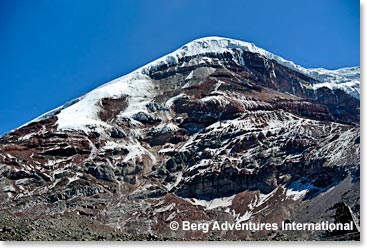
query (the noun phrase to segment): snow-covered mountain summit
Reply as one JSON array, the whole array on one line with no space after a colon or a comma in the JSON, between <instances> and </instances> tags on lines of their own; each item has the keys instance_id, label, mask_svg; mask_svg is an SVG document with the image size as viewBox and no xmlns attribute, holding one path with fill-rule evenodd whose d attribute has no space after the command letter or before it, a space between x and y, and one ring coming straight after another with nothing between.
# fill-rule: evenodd
<instances>
[{"instance_id":1,"label":"snow-covered mountain summit","mask_svg":"<svg viewBox=\"0 0 367 248\"><path fill-rule=\"evenodd\" d=\"M243 62L235 55L239 53L246 52L256 53L269 59L274 60L281 65L308 76L320 82L321 84L316 83L315 88L328 87L331 89L339 88L359 99L360 89L359 90L360 78L360 66L343 68L334 70L330 70L322 68L312 68L308 69L294 63L293 61L287 60L264 49L258 47L253 43L222 37L213 36L211 37L205 37L192 41L173 52L144 66L141 70L146 72L160 66L164 65L171 66L178 63L179 60L185 57L192 56L204 56L211 53L229 53L233 54L238 63L243 64Z\"/></svg>"},{"instance_id":2,"label":"snow-covered mountain summit","mask_svg":"<svg viewBox=\"0 0 367 248\"><path fill-rule=\"evenodd\" d=\"M146 112L145 106L157 93L154 88L151 76L153 72L168 68L173 68L177 66L183 67L204 66L210 64L217 58L224 61L230 60L241 66L247 66L243 58L243 54L247 52L254 53L268 60L274 61L280 65L290 69L313 79L309 86L318 89L322 87L326 87L332 90L337 89L341 89L355 98L359 99L359 67L345 68L337 70L315 69L307 69L271 53L250 43L232 39L219 37L205 37L190 42L175 51L140 68L125 76L116 79L99 87L83 96L68 103L34 120L38 121L53 114L57 114L58 118L58 125L60 129L81 129L86 130L85 126L102 126L107 127L110 125L98 118L98 103L105 98L119 98L125 94L129 100L128 108L120 113L120 117L130 117L139 112Z\"/></svg>"}]
</instances>

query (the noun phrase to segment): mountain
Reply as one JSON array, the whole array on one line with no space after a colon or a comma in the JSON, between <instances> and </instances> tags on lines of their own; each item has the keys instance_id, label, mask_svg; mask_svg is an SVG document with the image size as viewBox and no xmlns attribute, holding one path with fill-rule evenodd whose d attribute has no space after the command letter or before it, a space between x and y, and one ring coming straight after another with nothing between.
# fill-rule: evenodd
<instances>
[{"instance_id":1,"label":"mountain","mask_svg":"<svg viewBox=\"0 0 367 248\"><path fill-rule=\"evenodd\" d=\"M0 137L0 237L4 240L82 240L86 239L127 240L213 240L359 240L360 192L360 67L355 67L333 70L304 68L249 43L221 37L207 37L190 42L177 50L125 76L116 79ZM169 225L171 221L183 222L211 223L215 221L233 223L276 223L280 225L283 221L302 223L327 221L331 223L354 223L353 231L288 231L280 230L238 231L234 230L205 232L199 231L171 230Z\"/></svg>"}]
</instances>

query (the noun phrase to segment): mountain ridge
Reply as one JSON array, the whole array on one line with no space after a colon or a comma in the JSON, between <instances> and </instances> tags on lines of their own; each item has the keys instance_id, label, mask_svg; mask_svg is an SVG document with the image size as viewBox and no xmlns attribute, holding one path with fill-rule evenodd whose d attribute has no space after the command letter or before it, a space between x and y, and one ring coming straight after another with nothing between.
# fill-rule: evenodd
<instances>
[{"instance_id":1,"label":"mountain ridge","mask_svg":"<svg viewBox=\"0 0 367 248\"><path fill-rule=\"evenodd\" d=\"M314 68L306 69L303 67L295 64L292 61L286 60L263 49L256 46L255 44L223 37L213 36L209 36L194 40L184 45L176 50L141 67L125 75L103 84L91 91L91 92L125 80L129 81L141 78L145 75L148 75L158 67L166 65L171 66L178 63L177 61L187 56L200 55L205 57L205 53L213 53L217 52L221 54L232 51L228 49L241 49L241 50L259 54L275 61L280 64L321 82L315 82L314 88L317 89L322 87L326 87L332 90L335 89L340 89L359 100L359 84L360 86L359 76L360 66L339 68L341 69L330 70L322 68ZM66 108L83 99L89 92L82 96L72 100L67 103L48 112L40 116L21 126L21 127L30 123L41 120L53 113L57 112ZM338 73L338 72L353 71L352 75ZM240 64L241 64L241 61L236 61Z\"/></svg>"}]
</instances>

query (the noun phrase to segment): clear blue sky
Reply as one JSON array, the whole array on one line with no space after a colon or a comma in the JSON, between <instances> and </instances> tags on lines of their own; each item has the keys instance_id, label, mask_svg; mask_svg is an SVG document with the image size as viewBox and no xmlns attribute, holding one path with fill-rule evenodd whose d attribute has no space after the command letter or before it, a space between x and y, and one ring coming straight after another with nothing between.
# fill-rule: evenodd
<instances>
[{"instance_id":1,"label":"clear blue sky","mask_svg":"<svg viewBox=\"0 0 367 248\"><path fill-rule=\"evenodd\" d=\"M332 69L342 67L359 65L359 29L359 0L154 0L130 0L0 0L0 134L17 127L41 114L85 93L99 85L133 70L172 51L193 39L205 36L223 36L253 42L257 45L305 67L323 67Z\"/></svg>"}]
</instances>

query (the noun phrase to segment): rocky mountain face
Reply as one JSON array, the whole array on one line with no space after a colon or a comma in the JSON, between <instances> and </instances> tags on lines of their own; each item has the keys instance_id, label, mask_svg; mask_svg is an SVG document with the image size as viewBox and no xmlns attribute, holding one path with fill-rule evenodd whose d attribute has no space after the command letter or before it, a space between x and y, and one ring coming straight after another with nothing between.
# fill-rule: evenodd
<instances>
[{"instance_id":1,"label":"rocky mountain face","mask_svg":"<svg viewBox=\"0 0 367 248\"><path fill-rule=\"evenodd\" d=\"M330 71L323 69L305 69L248 43L219 37L208 37L191 42L176 51L129 74L104 85L46 114L0 138L0 237L4 240L24 239L71 240L78 239L137 240L153 239L188 240L308 240L359 239L360 187L359 67ZM341 212L345 221L354 221L355 232L336 233L325 231L215 231L208 233L197 231L171 230L169 224L173 221L246 223L317 222L323 221L336 222L341 219Z\"/></svg>"}]
</instances>

